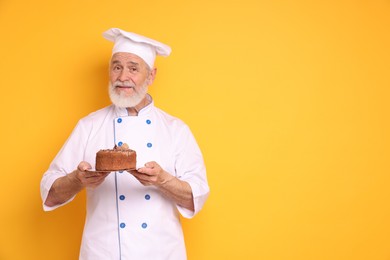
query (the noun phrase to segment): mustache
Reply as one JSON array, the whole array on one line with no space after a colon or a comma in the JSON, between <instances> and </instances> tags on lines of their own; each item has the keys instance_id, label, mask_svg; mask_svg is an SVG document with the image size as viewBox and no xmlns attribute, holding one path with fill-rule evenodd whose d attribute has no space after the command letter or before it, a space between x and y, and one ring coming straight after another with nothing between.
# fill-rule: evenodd
<instances>
[{"instance_id":1,"label":"mustache","mask_svg":"<svg viewBox=\"0 0 390 260\"><path fill-rule=\"evenodd\" d=\"M135 84L131 83L133 82L126 81L122 82L120 81L116 81L111 85L114 87L120 86L125 87L130 87L135 88Z\"/></svg>"}]
</instances>

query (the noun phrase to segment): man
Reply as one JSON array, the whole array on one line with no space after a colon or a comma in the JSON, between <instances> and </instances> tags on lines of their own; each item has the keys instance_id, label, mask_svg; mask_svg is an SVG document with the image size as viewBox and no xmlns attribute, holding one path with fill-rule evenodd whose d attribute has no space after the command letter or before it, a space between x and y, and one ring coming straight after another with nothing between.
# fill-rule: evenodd
<instances>
[{"instance_id":1,"label":"man","mask_svg":"<svg viewBox=\"0 0 390 260\"><path fill-rule=\"evenodd\" d=\"M77 193L85 188L87 196L87 212L80 253L80 260L137 259L143 260L152 259L187 259L179 214L186 218L191 218L200 211L208 196L209 190L202 154L189 128L180 120L155 107L152 97L147 93L148 87L152 84L157 72L154 63L156 55L167 56L171 53L170 47L151 39L113 27L102 35L107 39L114 42L109 73L109 95L113 104L90 114L79 121L72 133L45 173L41 181L41 193L44 211L53 210L73 200ZM94 171L96 152L101 149L107 149L127 143L129 147L137 152L137 170L129 172L117 172L107 173Z\"/></svg>"}]
</instances>

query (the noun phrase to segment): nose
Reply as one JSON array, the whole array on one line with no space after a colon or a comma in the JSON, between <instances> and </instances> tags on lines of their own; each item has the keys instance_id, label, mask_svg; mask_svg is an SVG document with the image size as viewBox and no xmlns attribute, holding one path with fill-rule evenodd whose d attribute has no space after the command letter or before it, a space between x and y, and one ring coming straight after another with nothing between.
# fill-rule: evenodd
<instances>
[{"instance_id":1,"label":"nose","mask_svg":"<svg viewBox=\"0 0 390 260\"><path fill-rule=\"evenodd\" d=\"M118 79L122 82L127 81L129 78L129 72L126 71L128 70L123 69L120 73L118 77Z\"/></svg>"}]
</instances>

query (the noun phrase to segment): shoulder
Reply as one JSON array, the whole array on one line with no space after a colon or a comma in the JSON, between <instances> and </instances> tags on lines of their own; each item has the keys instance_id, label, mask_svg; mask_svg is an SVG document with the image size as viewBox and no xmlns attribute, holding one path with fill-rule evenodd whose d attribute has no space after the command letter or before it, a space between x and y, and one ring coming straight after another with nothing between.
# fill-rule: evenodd
<instances>
[{"instance_id":1,"label":"shoulder","mask_svg":"<svg viewBox=\"0 0 390 260\"><path fill-rule=\"evenodd\" d=\"M113 104L108 106L100 109L93 112L92 112L79 120L78 124L86 126L99 125L104 122L108 119L111 119L115 117L115 110Z\"/></svg>"},{"instance_id":2,"label":"shoulder","mask_svg":"<svg viewBox=\"0 0 390 260\"><path fill-rule=\"evenodd\" d=\"M193 135L190 128L183 120L164 111L156 107L155 112L157 116L159 124L158 123L159 128L159 131L161 131L161 133L165 133L178 143L183 142L183 140L187 140L189 138L191 139Z\"/></svg>"},{"instance_id":3,"label":"shoulder","mask_svg":"<svg viewBox=\"0 0 390 260\"><path fill-rule=\"evenodd\" d=\"M80 121L89 121L98 120L105 117L109 114L111 114L115 113L113 104L105 107L90 113L91 114L89 114L82 118L81 119Z\"/></svg>"},{"instance_id":4,"label":"shoulder","mask_svg":"<svg viewBox=\"0 0 390 260\"><path fill-rule=\"evenodd\" d=\"M166 112L159 108L155 107L155 113L160 120L163 123L172 127L179 128L188 128L187 124L182 120L177 117L170 114Z\"/></svg>"}]
</instances>

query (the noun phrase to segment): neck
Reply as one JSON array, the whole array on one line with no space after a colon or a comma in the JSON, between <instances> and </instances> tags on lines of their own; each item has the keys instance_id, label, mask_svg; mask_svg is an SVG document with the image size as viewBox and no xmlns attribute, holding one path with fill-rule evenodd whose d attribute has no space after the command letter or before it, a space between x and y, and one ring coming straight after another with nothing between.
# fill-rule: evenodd
<instances>
[{"instance_id":1,"label":"neck","mask_svg":"<svg viewBox=\"0 0 390 260\"><path fill-rule=\"evenodd\" d=\"M151 102L147 97L147 95L145 95L145 96L141 101L140 103L133 107L128 107L126 108L128 113L128 115L133 116L137 116L140 110L150 104Z\"/></svg>"}]
</instances>

